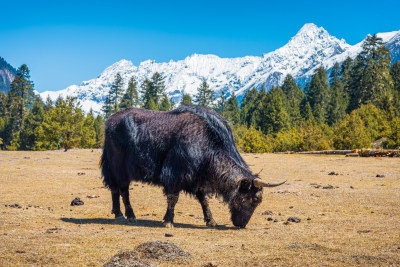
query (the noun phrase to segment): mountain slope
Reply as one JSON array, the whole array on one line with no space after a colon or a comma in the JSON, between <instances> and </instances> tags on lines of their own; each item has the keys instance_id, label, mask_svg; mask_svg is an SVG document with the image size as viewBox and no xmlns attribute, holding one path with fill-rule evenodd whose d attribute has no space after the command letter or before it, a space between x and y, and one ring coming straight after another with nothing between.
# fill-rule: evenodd
<instances>
[{"instance_id":1,"label":"mountain slope","mask_svg":"<svg viewBox=\"0 0 400 267\"><path fill-rule=\"evenodd\" d=\"M10 85L13 80L16 73L16 70L1 57L0 58L0 92L7 93L10 89Z\"/></svg>"},{"instance_id":2,"label":"mountain slope","mask_svg":"<svg viewBox=\"0 0 400 267\"><path fill-rule=\"evenodd\" d=\"M83 82L79 85L73 85L63 90L54 92L44 92L40 95L44 98L48 96L55 100L59 95L76 95L83 105L84 110L88 111L91 107L95 112L99 112L103 101L117 73L121 74L126 84L133 75L140 85L144 79L149 77L155 72L159 72L165 79L166 91L177 103L184 92L194 95L202 81L206 81L218 96L221 91L227 91L228 95L233 91L240 99L248 89L253 87L260 88L264 85L267 89L275 85L281 85L287 74L291 74L297 81L303 85L309 80L316 68L322 65L329 70L336 62L342 62L349 56L353 58L362 50L362 42L352 46L341 40L331 35L324 29L310 23L304 25L294 37L284 46L260 57L254 56L249 56L238 58L223 58L213 55L201 55L195 54L179 61L171 61L167 63L159 63L149 60L143 62L138 66L134 66L130 61L122 60L109 67L95 79ZM378 34L385 41L399 51L399 39L400 31Z\"/></svg>"}]
</instances>

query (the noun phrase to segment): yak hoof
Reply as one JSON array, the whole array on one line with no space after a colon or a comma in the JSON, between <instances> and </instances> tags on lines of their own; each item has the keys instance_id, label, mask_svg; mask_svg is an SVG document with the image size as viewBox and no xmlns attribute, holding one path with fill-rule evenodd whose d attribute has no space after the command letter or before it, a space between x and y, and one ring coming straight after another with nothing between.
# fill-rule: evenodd
<instances>
[{"instance_id":1,"label":"yak hoof","mask_svg":"<svg viewBox=\"0 0 400 267\"><path fill-rule=\"evenodd\" d=\"M124 216L122 215L116 215L115 218L117 220L125 220Z\"/></svg>"},{"instance_id":2,"label":"yak hoof","mask_svg":"<svg viewBox=\"0 0 400 267\"><path fill-rule=\"evenodd\" d=\"M216 227L217 225L217 224L213 218L212 220L211 220L207 222L206 221L206 226L211 227Z\"/></svg>"},{"instance_id":3,"label":"yak hoof","mask_svg":"<svg viewBox=\"0 0 400 267\"><path fill-rule=\"evenodd\" d=\"M164 227L169 228L174 228L173 223L169 222L164 222Z\"/></svg>"},{"instance_id":4,"label":"yak hoof","mask_svg":"<svg viewBox=\"0 0 400 267\"><path fill-rule=\"evenodd\" d=\"M132 217L131 217L126 220L130 223L136 223L137 221L137 219Z\"/></svg>"}]
</instances>

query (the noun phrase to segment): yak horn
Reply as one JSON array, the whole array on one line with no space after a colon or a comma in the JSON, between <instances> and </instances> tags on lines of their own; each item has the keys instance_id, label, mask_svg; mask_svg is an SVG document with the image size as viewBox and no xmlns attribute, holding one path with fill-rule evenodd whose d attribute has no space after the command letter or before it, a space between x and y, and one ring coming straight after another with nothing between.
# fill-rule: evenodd
<instances>
[{"instance_id":1,"label":"yak horn","mask_svg":"<svg viewBox=\"0 0 400 267\"><path fill-rule=\"evenodd\" d=\"M278 183L269 183L259 178L257 178L253 180L253 182L254 186L258 188L263 187L274 187L284 184L286 181Z\"/></svg>"}]
</instances>

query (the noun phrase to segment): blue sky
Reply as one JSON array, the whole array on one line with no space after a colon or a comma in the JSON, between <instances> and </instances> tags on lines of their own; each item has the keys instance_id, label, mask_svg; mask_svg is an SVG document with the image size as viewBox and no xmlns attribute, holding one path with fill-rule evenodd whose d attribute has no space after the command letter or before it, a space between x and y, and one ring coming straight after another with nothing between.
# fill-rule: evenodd
<instances>
[{"instance_id":1,"label":"blue sky","mask_svg":"<svg viewBox=\"0 0 400 267\"><path fill-rule=\"evenodd\" d=\"M262 1L247 0L243 1L172 1L72 1L42 1L0 1L0 56L16 68L22 64L27 64L31 71L31 77L35 84L35 89L41 92L48 90L60 90L70 85L94 78L110 65L122 59L129 59L136 65L145 60L152 59L162 63L171 60L180 60L194 53L205 54L213 54L223 57L239 57L249 55L258 56L281 47L306 23L311 22L323 27L332 35L344 39L351 44L359 42L369 33L385 32L400 30L400 19L398 13L400 9L400 1Z\"/></svg>"}]
</instances>

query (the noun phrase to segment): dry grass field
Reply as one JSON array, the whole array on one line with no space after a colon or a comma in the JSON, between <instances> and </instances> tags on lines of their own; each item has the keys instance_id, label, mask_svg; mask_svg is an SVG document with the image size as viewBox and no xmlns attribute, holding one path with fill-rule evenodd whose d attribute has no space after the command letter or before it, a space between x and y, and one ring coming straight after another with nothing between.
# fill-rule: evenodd
<instances>
[{"instance_id":1,"label":"dry grass field","mask_svg":"<svg viewBox=\"0 0 400 267\"><path fill-rule=\"evenodd\" d=\"M138 223L130 225L121 220L115 221L111 212L111 197L109 191L103 187L98 166L101 150L71 150L67 152L58 151L34 152L0 152L0 266L30 265L77 266L101 266L122 250L131 250L143 242L154 240L171 241L191 254L191 266L265 266L269 265L286 266L400 266L400 158L347 158L340 156L284 155L266 154L244 154L244 158L255 172L264 169L262 174L264 179L273 181L288 180L287 184L278 188L265 189L263 202L256 210L246 229L237 229L231 223L228 208L218 199L211 199L210 205L219 227L208 229L203 221L200 204L194 199L182 194L176 207L175 229L162 228L162 219L166 209L166 201L160 188L136 183L131 183L131 199ZM74 197L80 197L85 204L80 206L69 206ZM292 216L300 218L301 223L285 222ZM162 266L170 266L171 262L158 262ZM172 233L173 237L166 237L164 233ZM339 175L327 175L333 171Z\"/></svg>"}]
</instances>

